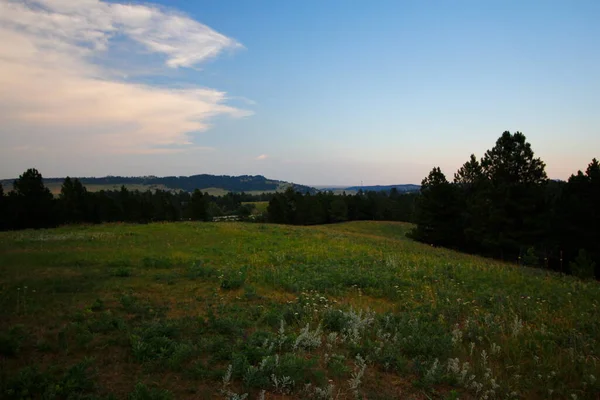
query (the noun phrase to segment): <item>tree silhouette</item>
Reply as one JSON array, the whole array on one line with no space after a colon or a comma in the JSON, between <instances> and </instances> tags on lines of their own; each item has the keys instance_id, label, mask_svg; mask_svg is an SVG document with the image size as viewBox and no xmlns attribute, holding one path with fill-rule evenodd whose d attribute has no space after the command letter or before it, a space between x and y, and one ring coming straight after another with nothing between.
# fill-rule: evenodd
<instances>
[{"instance_id":1,"label":"tree silhouette","mask_svg":"<svg viewBox=\"0 0 600 400\"><path fill-rule=\"evenodd\" d=\"M66 177L62 185L59 200L62 213L63 221L69 223L75 223L84 221L88 212L88 194L86 189L76 177L73 181L70 177Z\"/></svg>"},{"instance_id":2,"label":"tree silhouette","mask_svg":"<svg viewBox=\"0 0 600 400\"><path fill-rule=\"evenodd\" d=\"M16 203L14 206L16 215L15 218L18 228L40 228L53 226L55 222L54 207L54 199L49 189L44 186L42 176L37 170L32 168L23 173L18 179L14 181L13 188L16 198Z\"/></svg>"}]
</instances>

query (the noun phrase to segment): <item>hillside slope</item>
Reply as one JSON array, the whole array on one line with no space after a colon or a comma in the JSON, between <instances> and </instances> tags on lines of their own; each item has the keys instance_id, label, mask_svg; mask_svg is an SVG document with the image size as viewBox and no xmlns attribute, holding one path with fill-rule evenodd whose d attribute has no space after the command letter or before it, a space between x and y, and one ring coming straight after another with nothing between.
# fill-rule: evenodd
<instances>
[{"instance_id":1,"label":"hillside slope","mask_svg":"<svg viewBox=\"0 0 600 400\"><path fill-rule=\"evenodd\" d=\"M33 398L141 398L180 399L247 398L427 399L595 399L600 390L600 341L600 286L595 281L585 281L412 242L404 234L413 226L402 223L358 222L310 227L233 223L187 223L113 224L0 233L0 352L4 372L0 380L0 398L13 399L24 393Z\"/></svg>"}]
</instances>

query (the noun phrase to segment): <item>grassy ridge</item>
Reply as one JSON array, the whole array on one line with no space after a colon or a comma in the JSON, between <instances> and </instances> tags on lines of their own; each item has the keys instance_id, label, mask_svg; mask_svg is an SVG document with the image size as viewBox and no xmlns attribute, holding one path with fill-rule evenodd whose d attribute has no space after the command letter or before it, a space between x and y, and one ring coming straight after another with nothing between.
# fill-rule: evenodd
<instances>
[{"instance_id":1,"label":"grassy ridge","mask_svg":"<svg viewBox=\"0 0 600 400\"><path fill-rule=\"evenodd\" d=\"M0 233L0 398L28 398L23 392L46 398L242 398L247 392L250 398L476 398L596 398L600 387L595 378L599 376L600 292L597 282L586 282L414 243L403 236L411 225L399 223L358 222L328 226L298 227L235 223L116 224Z\"/></svg>"}]
</instances>

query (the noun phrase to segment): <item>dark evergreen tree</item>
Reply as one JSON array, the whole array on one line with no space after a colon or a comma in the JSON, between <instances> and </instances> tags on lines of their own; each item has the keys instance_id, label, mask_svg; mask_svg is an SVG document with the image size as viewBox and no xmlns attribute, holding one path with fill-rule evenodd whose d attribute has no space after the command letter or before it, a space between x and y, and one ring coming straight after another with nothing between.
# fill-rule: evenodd
<instances>
[{"instance_id":1,"label":"dark evergreen tree","mask_svg":"<svg viewBox=\"0 0 600 400\"><path fill-rule=\"evenodd\" d=\"M547 181L544 164L539 158L535 158L533 150L523 134L519 132L512 134L506 130L491 150L487 151L481 163L484 175L488 182L478 197L483 229L480 233L482 246L492 254L504 258L513 259L529 249L540 245L539 238L543 230L544 200L545 185Z\"/></svg>"},{"instance_id":2,"label":"dark evergreen tree","mask_svg":"<svg viewBox=\"0 0 600 400\"><path fill-rule=\"evenodd\" d=\"M284 196L280 194L275 194L269 202L267 209L268 221L274 223L282 224L289 223L289 221L286 221L286 201Z\"/></svg>"},{"instance_id":3,"label":"dark evergreen tree","mask_svg":"<svg viewBox=\"0 0 600 400\"><path fill-rule=\"evenodd\" d=\"M574 260L579 254L582 249L596 265L596 277L600 279L600 250L598 246L600 239L600 165L594 158L587 168L585 174L581 171L570 177L562 193L561 201L558 212L559 218L560 245L565 260Z\"/></svg>"},{"instance_id":4,"label":"dark evergreen tree","mask_svg":"<svg viewBox=\"0 0 600 400\"><path fill-rule=\"evenodd\" d=\"M473 153L470 157L469 161L464 164L454 175L454 183L466 187L472 187L478 184L482 181L484 175L482 167L478 160Z\"/></svg>"},{"instance_id":5,"label":"dark evergreen tree","mask_svg":"<svg viewBox=\"0 0 600 400\"><path fill-rule=\"evenodd\" d=\"M331 222L344 222L348 220L348 207L346 201L346 196L344 195L338 197L331 201L329 208L329 213Z\"/></svg>"},{"instance_id":6,"label":"dark evergreen tree","mask_svg":"<svg viewBox=\"0 0 600 400\"><path fill-rule=\"evenodd\" d=\"M78 223L89 219L88 212L88 194L86 189L76 177L73 181L70 177L66 177L61 188L61 192L59 196L59 201L62 217L62 222L69 223Z\"/></svg>"},{"instance_id":7,"label":"dark evergreen tree","mask_svg":"<svg viewBox=\"0 0 600 400\"><path fill-rule=\"evenodd\" d=\"M192 220L203 221L208 221L208 214L207 210L208 208L208 204L205 196L200 190L196 189L192 194L190 202L190 217Z\"/></svg>"},{"instance_id":8,"label":"dark evergreen tree","mask_svg":"<svg viewBox=\"0 0 600 400\"><path fill-rule=\"evenodd\" d=\"M48 188L44 186L42 175L35 169L29 169L13 183L14 192L13 207L15 225L14 227L18 229L27 228L41 228L54 226L56 222L53 196Z\"/></svg>"},{"instance_id":9,"label":"dark evergreen tree","mask_svg":"<svg viewBox=\"0 0 600 400\"><path fill-rule=\"evenodd\" d=\"M477 251L480 247L481 236L485 229L484 223L487 202L485 198L488 181L485 177L482 166L473 153L468 160L454 175L454 183L457 187L457 207L460 213L459 222L461 237L464 241L458 246L473 251Z\"/></svg>"},{"instance_id":10,"label":"dark evergreen tree","mask_svg":"<svg viewBox=\"0 0 600 400\"><path fill-rule=\"evenodd\" d=\"M435 167L422 182L421 190L416 217L416 226L411 233L411 237L430 244L449 246L454 246L460 241L459 237L458 222L459 219L456 201L456 195L454 187L449 183L439 167Z\"/></svg>"},{"instance_id":11,"label":"dark evergreen tree","mask_svg":"<svg viewBox=\"0 0 600 400\"><path fill-rule=\"evenodd\" d=\"M520 132L513 134L505 130L492 149L487 151L481 163L484 175L496 186L503 185L526 184L541 184L546 183L547 179L545 171L545 164L538 158L534 158L534 153L530 144L526 141L526 137Z\"/></svg>"},{"instance_id":12,"label":"dark evergreen tree","mask_svg":"<svg viewBox=\"0 0 600 400\"><path fill-rule=\"evenodd\" d=\"M0 231L4 230L9 229L8 222L8 212L9 214L8 205L8 200L4 193L4 189L1 183L0 184Z\"/></svg>"}]
</instances>

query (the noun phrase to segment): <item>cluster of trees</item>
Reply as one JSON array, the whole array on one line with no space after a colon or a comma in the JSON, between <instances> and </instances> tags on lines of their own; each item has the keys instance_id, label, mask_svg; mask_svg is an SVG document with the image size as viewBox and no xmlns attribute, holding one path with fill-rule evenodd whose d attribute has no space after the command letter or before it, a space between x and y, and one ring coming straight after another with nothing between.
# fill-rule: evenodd
<instances>
[{"instance_id":1,"label":"cluster of trees","mask_svg":"<svg viewBox=\"0 0 600 400\"><path fill-rule=\"evenodd\" d=\"M65 178L59 196L55 198L45 185L41 174L35 169L29 169L14 181L12 190L5 194L4 189L0 184L0 230L42 228L71 223L97 223L118 221L143 223L152 221L209 220L216 216L229 215L249 216L253 210L253 205L242 203L268 200L270 195L250 195L243 193L229 193L224 196L215 197L194 189L192 193L181 191L177 192L160 190L142 192L129 190L123 185L120 190L110 191L88 192L82 183L77 179Z\"/></svg>"},{"instance_id":2,"label":"cluster of trees","mask_svg":"<svg viewBox=\"0 0 600 400\"><path fill-rule=\"evenodd\" d=\"M419 193L411 193L403 194L394 189L388 192L360 191L355 195L336 195L331 192L322 192L315 194L301 193L289 188L286 192L274 194L267 208L267 217L269 222L286 224L305 225L323 224L357 220L373 220L412 221L415 210L415 203Z\"/></svg>"},{"instance_id":3,"label":"cluster of trees","mask_svg":"<svg viewBox=\"0 0 600 400\"><path fill-rule=\"evenodd\" d=\"M421 194L418 200L415 218L416 228L409 234L419 241L508 260L518 260L522 263L541 266L582 275L595 275L600 279L600 212L600 166L596 159L592 160L585 172L580 171L565 182L548 180L545 170L545 164L536 156L523 133L504 132L493 147L479 161L474 155L455 173L453 181L449 182L438 166L422 181Z\"/></svg>"}]
</instances>

